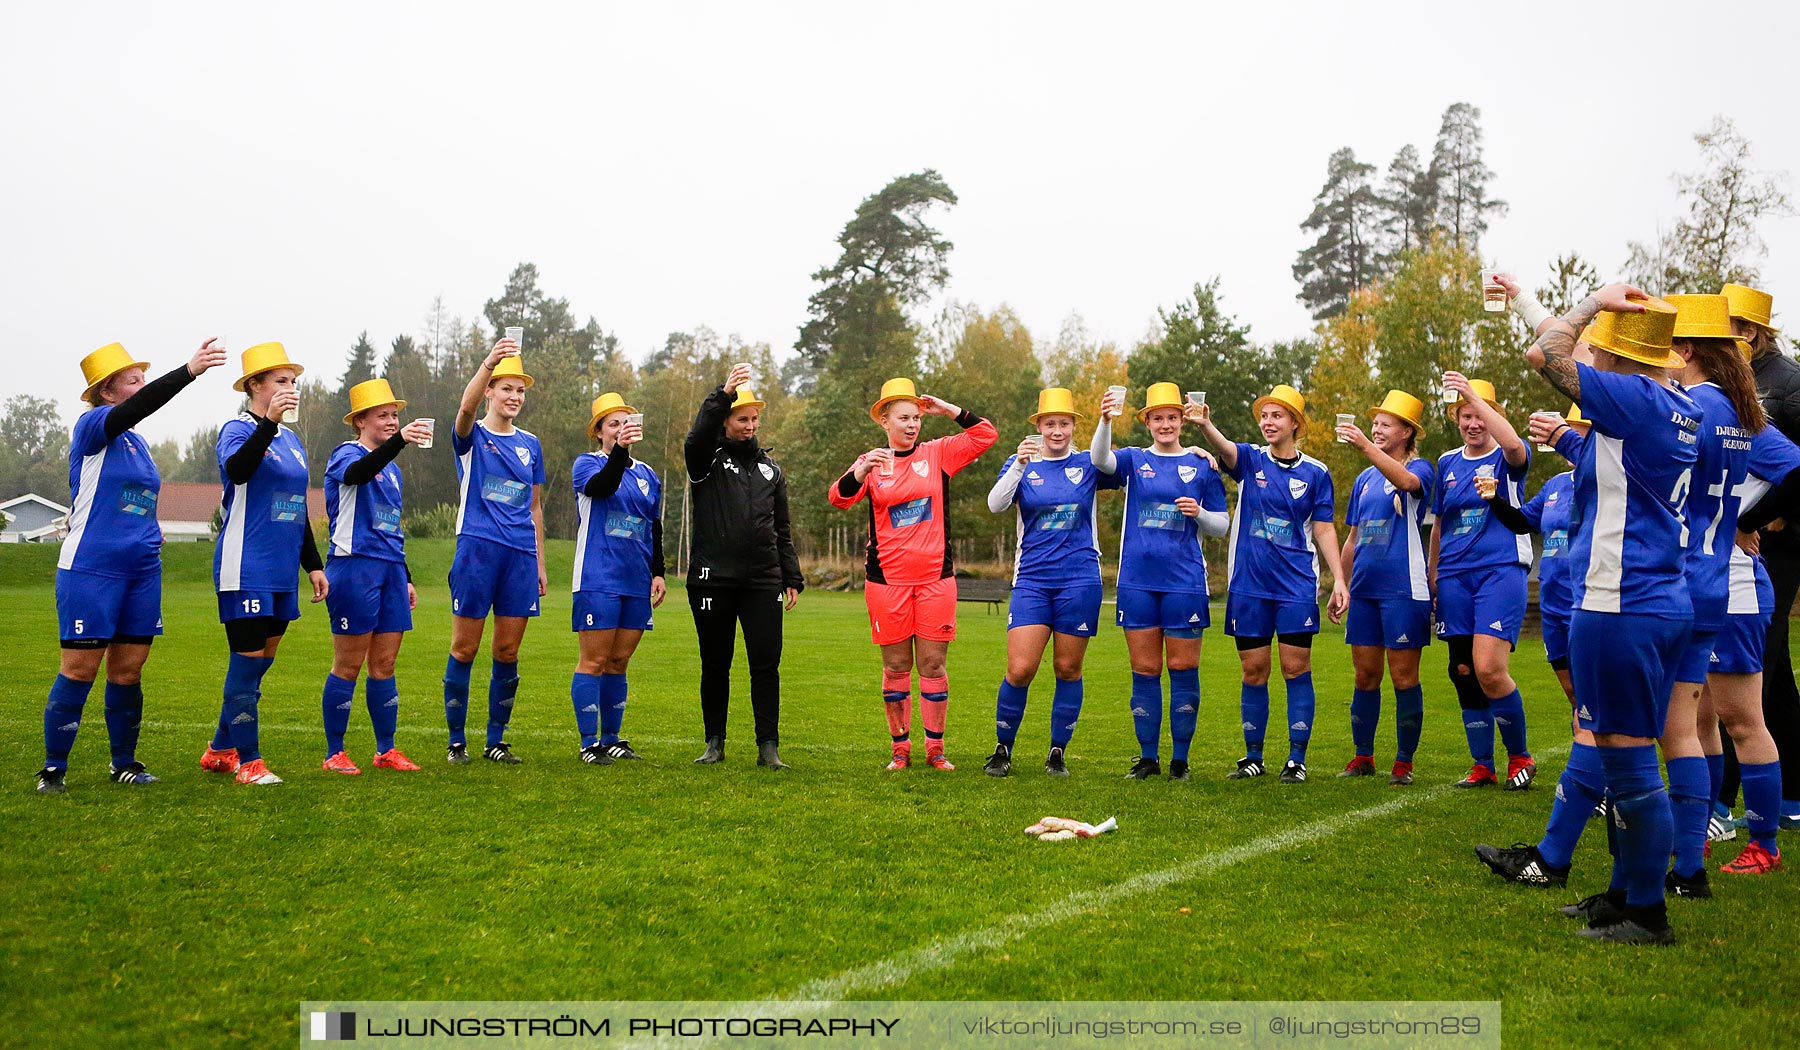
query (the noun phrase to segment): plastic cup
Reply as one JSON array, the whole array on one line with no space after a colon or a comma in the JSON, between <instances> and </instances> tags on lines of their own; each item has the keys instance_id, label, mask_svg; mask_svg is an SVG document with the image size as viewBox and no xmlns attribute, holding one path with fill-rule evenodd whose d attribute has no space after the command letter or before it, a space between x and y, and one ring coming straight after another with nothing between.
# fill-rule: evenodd
<instances>
[{"instance_id":1,"label":"plastic cup","mask_svg":"<svg viewBox=\"0 0 1800 1050\"><path fill-rule=\"evenodd\" d=\"M1485 269L1481 273L1484 311L1492 313L1504 312L1507 308L1507 294L1505 288L1497 281L1499 270Z\"/></svg>"},{"instance_id":2,"label":"plastic cup","mask_svg":"<svg viewBox=\"0 0 1800 1050\"><path fill-rule=\"evenodd\" d=\"M285 410L281 420L282 424L294 424L298 422L299 418L299 414L297 406L296 407Z\"/></svg>"},{"instance_id":3,"label":"plastic cup","mask_svg":"<svg viewBox=\"0 0 1800 1050\"><path fill-rule=\"evenodd\" d=\"M1128 392L1128 387L1121 385L1110 385L1106 391L1108 395L1116 395L1119 402L1118 408L1114 412L1112 419L1123 414L1124 408L1124 399Z\"/></svg>"},{"instance_id":4,"label":"plastic cup","mask_svg":"<svg viewBox=\"0 0 1800 1050\"><path fill-rule=\"evenodd\" d=\"M1045 447L1045 438L1040 434L1032 434L1027 436L1025 440L1032 443L1034 447L1034 456L1042 457Z\"/></svg>"},{"instance_id":5,"label":"plastic cup","mask_svg":"<svg viewBox=\"0 0 1800 1050\"><path fill-rule=\"evenodd\" d=\"M882 458L880 465L880 475L884 477L892 477L894 473L894 461L891 449L889 454Z\"/></svg>"},{"instance_id":6,"label":"plastic cup","mask_svg":"<svg viewBox=\"0 0 1800 1050\"><path fill-rule=\"evenodd\" d=\"M1555 452L1554 446L1538 443L1534 447L1541 452ZM1530 414L1532 418L1543 416L1549 416L1555 414L1546 410L1535 411Z\"/></svg>"},{"instance_id":7,"label":"plastic cup","mask_svg":"<svg viewBox=\"0 0 1800 1050\"><path fill-rule=\"evenodd\" d=\"M1201 391L1186 391L1186 397L1189 402L1197 406L1205 406L1207 391Z\"/></svg>"},{"instance_id":8,"label":"plastic cup","mask_svg":"<svg viewBox=\"0 0 1800 1050\"><path fill-rule=\"evenodd\" d=\"M512 341L522 350L524 330L523 326L509 326L504 329L504 337Z\"/></svg>"},{"instance_id":9,"label":"plastic cup","mask_svg":"<svg viewBox=\"0 0 1800 1050\"><path fill-rule=\"evenodd\" d=\"M1341 427L1353 425L1356 417L1352 414L1336 413L1336 426ZM1336 438L1339 443L1348 443L1348 439L1341 436Z\"/></svg>"},{"instance_id":10,"label":"plastic cup","mask_svg":"<svg viewBox=\"0 0 1800 1050\"><path fill-rule=\"evenodd\" d=\"M1451 405L1456 403L1460 400L1460 396L1455 390L1446 388L1443 392L1442 396L1442 400L1445 405Z\"/></svg>"},{"instance_id":11,"label":"plastic cup","mask_svg":"<svg viewBox=\"0 0 1800 1050\"><path fill-rule=\"evenodd\" d=\"M431 417L421 417L413 422L425 425L428 431L426 437L417 446L422 449L429 449L433 447L435 428L435 419Z\"/></svg>"},{"instance_id":12,"label":"plastic cup","mask_svg":"<svg viewBox=\"0 0 1800 1050\"><path fill-rule=\"evenodd\" d=\"M625 420L626 425L638 428L639 432L639 437L641 440L641 432L644 418L643 413L626 413Z\"/></svg>"}]
</instances>

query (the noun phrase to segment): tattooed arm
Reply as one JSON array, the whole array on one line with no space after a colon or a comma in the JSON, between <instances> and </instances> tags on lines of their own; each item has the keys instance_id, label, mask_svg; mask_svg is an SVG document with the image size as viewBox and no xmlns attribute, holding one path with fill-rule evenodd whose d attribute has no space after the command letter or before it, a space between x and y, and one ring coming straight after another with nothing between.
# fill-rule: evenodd
<instances>
[{"instance_id":1,"label":"tattooed arm","mask_svg":"<svg viewBox=\"0 0 1800 1050\"><path fill-rule=\"evenodd\" d=\"M1600 289L1587 297L1565 315L1552 321L1526 351L1527 362L1553 387L1579 404L1580 400L1580 385L1573 353L1581 331L1600 311L1639 312L1644 310L1641 300L1649 298L1647 294L1629 284L1613 283Z\"/></svg>"}]
</instances>

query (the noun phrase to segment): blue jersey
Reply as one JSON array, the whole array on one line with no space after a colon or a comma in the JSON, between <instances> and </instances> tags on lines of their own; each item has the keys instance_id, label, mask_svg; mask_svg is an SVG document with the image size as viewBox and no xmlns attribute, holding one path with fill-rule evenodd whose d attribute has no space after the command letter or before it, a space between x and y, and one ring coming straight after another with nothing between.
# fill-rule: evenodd
<instances>
[{"instance_id":1,"label":"blue jersey","mask_svg":"<svg viewBox=\"0 0 1800 1050\"><path fill-rule=\"evenodd\" d=\"M1575 470L1575 531L1569 554L1576 610L1691 619L1693 611L1685 576L1688 530L1684 517L1687 495L1693 485L1703 416L1700 407L1682 391L1665 388L1645 375L1604 373L1578 363L1582 414L1593 422L1587 445Z\"/></svg>"},{"instance_id":2,"label":"blue jersey","mask_svg":"<svg viewBox=\"0 0 1800 1050\"><path fill-rule=\"evenodd\" d=\"M1567 471L1549 479L1520 511L1532 528L1543 536L1543 548L1538 567L1540 607L1566 614L1572 610L1574 596L1569 574L1569 547L1572 524L1574 471Z\"/></svg>"},{"instance_id":3,"label":"blue jersey","mask_svg":"<svg viewBox=\"0 0 1800 1050\"><path fill-rule=\"evenodd\" d=\"M1734 405L1719 387L1709 381L1684 389L1704 414L1693 483L1687 498L1686 519L1690 531L1687 561L1687 576L1695 623L1700 629L1722 629L1726 624L1728 593L1728 571L1744 484L1748 475L1752 441L1750 433L1741 427Z\"/></svg>"},{"instance_id":4,"label":"blue jersey","mask_svg":"<svg viewBox=\"0 0 1800 1050\"><path fill-rule=\"evenodd\" d=\"M247 483L234 485L226 474L226 462L254 433L259 421L246 412L222 425L217 441L217 458L223 492L223 521L215 548L214 567L215 582L218 592L244 591L297 592L303 532L310 527L306 500L309 478L304 446L297 434L281 425Z\"/></svg>"},{"instance_id":5,"label":"blue jersey","mask_svg":"<svg viewBox=\"0 0 1800 1050\"><path fill-rule=\"evenodd\" d=\"M1501 498L1516 508L1523 502L1523 483L1529 469L1529 460L1515 468L1506 461L1504 451L1497 446L1487 454L1476 457L1459 448L1443 454L1438 461L1439 482L1432 510L1438 520L1439 538L1438 573L1441 577L1511 565L1530 567L1533 549L1528 537L1515 534L1493 518L1487 501L1480 495L1475 483L1477 477L1495 477Z\"/></svg>"},{"instance_id":6,"label":"blue jersey","mask_svg":"<svg viewBox=\"0 0 1800 1050\"><path fill-rule=\"evenodd\" d=\"M598 501L582 492L589 481L608 461L606 454L595 452L576 457L572 469L572 484L577 497L578 521L572 584L572 592L593 591L614 595L640 596L649 594L653 551L653 524L660 516L662 484L652 467L634 460L626 469L614 494Z\"/></svg>"},{"instance_id":7,"label":"blue jersey","mask_svg":"<svg viewBox=\"0 0 1800 1050\"><path fill-rule=\"evenodd\" d=\"M98 406L82 414L74 429L69 455L69 482L71 497L67 536L59 554L58 568L121 578L139 578L160 571L159 549L164 539L155 514L161 479L145 440L130 429L108 442L103 425L113 406Z\"/></svg>"},{"instance_id":8,"label":"blue jersey","mask_svg":"<svg viewBox=\"0 0 1800 1050\"><path fill-rule=\"evenodd\" d=\"M537 552L536 532L531 512L535 485L545 484L547 477L540 444L535 436L520 428L508 434L496 434L477 421L466 438L451 432L459 482L459 500L455 534L472 536L528 553Z\"/></svg>"},{"instance_id":9,"label":"blue jersey","mask_svg":"<svg viewBox=\"0 0 1800 1050\"><path fill-rule=\"evenodd\" d=\"M1747 477L1740 491L1739 513L1752 507L1774 486L1800 467L1800 448L1771 425L1766 426L1752 437ZM1772 588L1761 558L1752 558L1734 545L1730 553L1728 613L1734 615L1772 611L1774 603Z\"/></svg>"},{"instance_id":10,"label":"blue jersey","mask_svg":"<svg viewBox=\"0 0 1800 1050\"><path fill-rule=\"evenodd\" d=\"M1417 456L1405 464L1407 471L1421 482L1418 493L1401 492L1376 466L1367 467L1354 482L1347 505L1346 522L1357 530L1348 591L1354 598L1430 600L1431 596L1426 570L1426 554L1420 531L1431 503L1436 480L1431 462Z\"/></svg>"},{"instance_id":11,"label":"blue jersey","mask_svg":"<svg viewBox=\"0 0 1800 1050\"><path fill-rule=\"evenodd\" d=\"M344 482L345 471L372 451L358 441L340 444L330 456L324 477L330 532L329 556L364 556L399 562L405 561L404 536L401 525L402 497L402 476L397 464L390 462L367 483L356 485Z\"/></svg>"},{"instance_id":12,"label":"blue jersey","mask_svg":"<svg viewBox=\"0 0 1800 1050\"><path fill-rule=\"evenodd\" d=\"M1027 463L1014 498L1017 516L1017 548L1014 571L1014 581L1049 586L1099 583L1099 556L1094 520L1095 491L1121 487L1119 478L1095 470L1085 449L1054 460L1035 459ZM1015 457L1009 457L1000 470L1002 476L1011 468Z\"/></svg>"},{"instance_id":13,"label":"blue jersey","mask_svg":"<svg viewBox=\"0 0 1800 1050\"><path fill-rule=\"evenodd\" d=\"M1182 514L1175 506L1175 500L1183 496L1195 499L1204 511L1225 512L1225 490L1219 474L1205 458L1184 450L1171 456L1149 449L1125 448L1116 450L1115 476L1126 489L1117 586L1165 592L1208 594L1207 570L1197 521Z\"/></svg>"},{"instance_id":14,"label":"blue jersey","mask_svg":"<svg viewBox=\"0 0 1800 1050\"><path fill-rule=\"evenodd\" d=\"M1334 513L1334 487L1327 467L1318 460L1302 454L1290 467L1273 458L1266 447L1239 443L1235 465L1228 472L1239 488L1229 536L1228 589L1233 594L1290 602L1318 602L1318 561L1311 525L1312 521L1332 522Z\"/></svg>"}]
</instances>

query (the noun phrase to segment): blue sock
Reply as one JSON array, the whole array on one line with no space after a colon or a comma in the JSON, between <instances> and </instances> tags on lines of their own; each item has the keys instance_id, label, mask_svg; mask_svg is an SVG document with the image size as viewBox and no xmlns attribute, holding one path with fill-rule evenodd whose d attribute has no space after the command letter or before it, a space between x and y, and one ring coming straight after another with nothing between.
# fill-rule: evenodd
<instances>
[{"instance_id":1,"label":"blue sock","mask_svg":"<svg viewBox=\"0 0 1800 1050\"><path fill-rule=\"evenodd\" d=\"M1372 757L1374 753L1375 739L1380 718L1381 694L1379 690L1353 689L1350 707L1350 721L1355 754L1360 757Z\"/></svg>"},{"instance_id":2,"label":"blue sock","mask_svg":"<svg viewBox=\"0 0 1800 1050\"><path fill-rule=\"evenodd\" d=\"M466 744L466 720L472 672L472 662L461 662L451 655L447 660L444 678L444 709L449 732L449 743L453 746Z\"/></svg>"},{"instance_id":3,"label":"blue sock","mask_svg":"<svg viewBox=\"0 0 1800 1050\"><path fill-rule=\"evenodd\" d=\"M260 759L258 712L261 680L273 663L273 658L255 657L231 653L223 690L223 717L229 733L230 746L237 750L240 764Z\"/></svg>"},{"instance_id":4,"label":"blue sock","mask_svg":"<svg viewBox=\"0 0 1800 1050\"><path fill-rule=\"evenodd\" d=\"M345 749L344 740L354 704L355 681L341 678L328 672L324 683L321 700L327 759Z\"/></svg>"},{"instance_id":5,"label":"blue sock","mask_svg":"<svg viewBox=\"0 0 1800 1050\"><path fill-rule=\"evenodd\" d=\"M1761 764L1740 764L1740 778L1747 828L1753 841L1771 851L1776 850L1779 811L1781 806L1781 781L1780 762Z\"/></svg>"},{"instance_id":6,"label":"blue sock","mask_svg":"<svg viewBox=\"0 0 1800 1050\"><path fill-rule=\"evenodd\" d=\"M376 742L376 753L380 754L394 749L399 706L397 682L394 678L383 678L366 677L364 681L365 700Z\"/></svg>"},{"instance_id":7,"label":"blue sock","mask_svg":"<svg viewBox=\"0 0 1800 1050\"><path fill-rule=\"evenodd\" d=\"M604 674L600 676L601 698L601 744L611 744L618 741L627 703L628 682L625 674Z\"/></svg>"},{"instance_id":8,"label":"blue sock","mask_svg":"<svg viewBox=\"0 0 1800 1050\"><path fill-rule=\"evenodd\" d=\"M1463 708L1462 716L1470 754L1475 763L1486 766L1490 771L1494 770L1494 726L1489 709Z\"/></svg>"},{"instance_id":9,"label":"blue sock","mask_svg":"<svg viewBox=\"0 0 1800 1050\"><path fill-rule=\"evenodd\" d=\"M1410 763L1419 744L1422 731L1422 720L1424 704L1422 684L1402 689L1396 689L1395 700L1397 742L1396 760Z\"/></svg>"},{"instance_id":10,"label":"blue sock","mask_svg":"<svg viewBox=\"0 0 1800 1050\"><path fill-rule=\"evenodd\" d=\"M1240 712L1247 759L1260 762L1263 757L1263 748L1270 707L1268 684L1252 685L1246 683L1241 686Z\"/></svg>"},{"instance_id":11,"label":"blue sock","mask_svg":"<svg viewBox=\"0 0 1800 1050\"><path fill-rule=\"evenodd\" d=\"M1146 675L1132 672L1130 706L1136 739L1139 744L1141 758L1158 759L1163 707L1163 699L1160 675Z\"/></svg>"},{"instance_id":12,"label":"blue sock","mask_svg":"<svg viewBox=\"0 0 1800 1050\"><path fill-rule=\"evenodd\" d=\"M1707 793L1709 786L1708 772L1703 756L1670 758L1666 764L1674 840L1673 851L1675 872L1684 877L1691 877L1702 870L1708 823L1712 811Z\"/></svg>"},{"instance_id":13,"label":"blue sock","mask_svg":"<svg viewBox=\"0 0 1800 1050\"><path fill-rule=\"evenodd\" d=\"M1029 686L1014 686L1003 677L998 692L996 711L996 726L997 742L1009 750L1013 747L1028 700Z\"/></svg>"},{"instance_id":14,"label":"blue sock","mask_svg":"<svg viewBox=\"0 0 1800 1050\"><path fill-rule=\"evenodd\" d=\"M1054 686L1051 721L1051 748L1065 748L1071 739L1080 715L1084 690L1083 678L1068 681L1057 679Z\"/></svg>"},{"instance_id":15,"label":"blue sock","mask_svg":"<svg viewBox=\"0 0 1800 1050\"><path fill-rule=\"evenodd\" d=\"M598 742L601 695L601 676L586 674L578 672L572 675L570 692L582 748L590 747Z\"/></svg>"},{"instance_id":16,"label":"blue sock","mask_svg":"<svg viewBox=\"0 0 1800 1050\"><path fill-rule=\"evenodd\" d=\"M1725 764L1723 752L1716 754L1707 754L1705 758L1708 768L1710 787L1709 799L1715 808L1720 805ZM1727 808L1726 814L1730 813Z\"/></svg>"},{"instance_id":17,"label":"blue sock","mask_svg":"<svg viewBox=\"0 0 1800 1050\"><path fill-rule=\"evenodd\" d=\"M504 662L494 658L492 663L488 697L487 747L494 747L504 742L505 730L509 724L519 683L516 662Z\"/></svg>"},{"instance_id":18,"label":"blue sock","mask_svg":"<svg viewBox=\"0 0 1800 1050\"><path fill-rule=\"evenodd\" d=\"M45 769L67 770L69 756L76 738L84 705L92 688L93 682L80 682L59 674L51 686L44 711L43 724L46 757Z\"/></svg>"},{"instance_id":19,"label":"blue sock","mask_svg":"<svg viewBox=\"0 0 1800 1050\"><path fill-rule=\"evenodd\" d=\"M1200 699L1199 673L1197 668L1169 669L1170 690L1169 695L1169 720L1172 743L1172 760L1187 761L1191 741L1195 735Z\"/></svg>"},{"instance_id":20,"label":"blue sock","mask_svg":"<svg viewBox=\"0 0 1800 1050\"><path fill-rule=\"evenodd\" d=\"M1316 699L1311 672L1305 672L1287 681L1287 713L1289 722L1290 742L1289 761L1304 764L1316 711Z\"/></svg>"},{"instance_id":21,"label":"blue sock","mask_svg":"<svg viewBox=\"0 0 1800 1050\"><path fill-rule=\"evenodd\" d=\"M1572 748L1568 763L1558 783L1549 821L1538 849L1545 863L1554 868L1566 868L1570 866L1574 849L1592 813L1605 791L1606 779L1598 747L1577 743Z\"/></svg>"},{"instance_id":22,"label":"blue sock","mask_svg":"<svg viewBox=\"0 0 1800 1050\"><path fill-rule=\"evenodd\" d=\"M227 716L222 705L214 736L209 746L212 750L219 751L229 750L232 746Z\"/></svg>"},{"instance_id":23,"label":"blue sock","mask_svg":"<svg viewBox=\"0 0 1800 1050\"><path fill-rule=\"evenodd\" d=\"M1527 742L1526 722L1521 693L1516 688L1503 698L1490 698L1489 707L1493 720L1509 755L1529 757Z\"/></svg>"},{"instance_id":24,"label":"blue sock","mask_svg":"<svg viewBox=\"0 0 1800 1050\"><path fill-rule=\"evenodd\" d=\"M112 768L121 769L135 761L135 750L139 739L144 701L141 684L118 684L107 682L104 691L104 713L109 739Z\"/></svg>"},{"instance_id":25,"label":"blue sock","mask_svg":"<svg viewBox=\"0 0 1800 1050\"><path fill-rule=\"evenodd\" d=\"M1663 903L1665 874L1673 843L1673 825L1668 793L1663 786L1655 745L1600 748L1617 825L1620 859L1622 863L1627 904L1633 907L1653 907Z\"/></svg>"}]
</instances>

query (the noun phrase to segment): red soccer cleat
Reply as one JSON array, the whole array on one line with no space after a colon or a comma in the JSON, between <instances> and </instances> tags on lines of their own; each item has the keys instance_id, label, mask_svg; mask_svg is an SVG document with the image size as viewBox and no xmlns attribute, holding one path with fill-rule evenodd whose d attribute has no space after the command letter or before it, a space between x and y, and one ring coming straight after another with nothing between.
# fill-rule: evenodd
<instances>
[{"instance_id":1,"label":"red soccer cleat","mask_svg":"<svg viewBox=\"0 0 1800 1050\"><path fill-rule=\"evenodd\" d=\"M361 771L347 755L344 751L338 751L322 763L322 770L349 775L359 775Z\"/></svg>"},{"instance_id":2,"label":"red soccer cleat","mask_svg":"<svg viewBox=\"0 0 1800 1050\"><path fill-rule=\"evenodd\" d=\"M275 785L283 783L282 779L269 770L263 760L259 758L240 765L234 775L239 784L252 785Z\"/></svg>"},{"instance_id":3,"label":"red soccer cleat","mask_svg":"<svg viewBox=\"0 0 1800 1050\"><path fill-rule=\"evenodd\" d=\"M1460 788L1475 788L1492 786L1498 783L1495 772L1484 765L1477 763L1472 766L1468 775L1453 786Z\"/></svg>"},{"instance_id":4,"label":"red soccer cleat","mask_svg":"<svg viewBox=\"0 0 1800 1050\"><path fill-rule=\"evenodd\" d=\"M1782 866L1781 854L1778 849L1772 852L1753 841L1740 852L1737 858L1721 866L1720 872L1739 874L1765 874L1780 870Z\"/></svg>"},{"instance_id":5,"label":"red soccer cleat","mask_svg":"<svg viewBox=\"0 0 1800 1050\"><path fill-rule=\"evenodd\" d=\"M375 768L390 769L400 771L416 771L422 768L412 761L396 747L384 752L376 754L373 758L372 763Z\"/></svg>"},{"instance_id":6,"label":"red soccer cleat","mask_svg":"<svg viewBox=\"0 0 1800 1050\"><path fill-rule=\"evenodd\" d=\"M238 754L235 748L220 750L215 750L209 745L200 760L200 767L206 771L225 773L235 773L239 766Z\"/></svg>"},{"instance_id":7,"label":"red soccer cleat","mask_svg":"<svg viewBox=\"0 0 1800 1050\"><path fill-rule=\"evenodd\" d=\"M910 745L895 745L892 754L892 758L885 768L889 771L907 770L911 762L911 752Z\"/></svg>"},{"instance_id":8,"label":"red soccer cleat","mask_svg":"<svg viewBox=\"0 0 1800 1050\"><path fill-rule=\"evenodd\" d=\"M933 769L946 772L955 770L955 766L945 756L941 747L935 748L928 747L927 754L927 762Z\"/></svg>"},{"instance_id":9,"label":"red soccer cleat","mask_svg":"<svg viewBox=\"0 0 1800 1050\"><path fill-rule=\"evenodd\" d=\"M1504 786L1504 790L1521 790L1529 787L1535 778L1537 768L1534 760L1530 756L1509 755L1508 772Z\"/></svg>"},{"instance_id":10,"label":"red soccer cleat","mask_svg":"<svg viewBox=\"0 0 1800 1050\"><path fill-rule=\"evenodd\" d=\"M1403 761L1395 760L1388 782L1392 786L1404 786L1413 784L1413 763L1409 761Z\"/></svg>"},{"instance_id":11,"label":"red soccer cleat","mask_svg":"<svg viewBox=\"0 0 1800 1050\"><path fill-rule=\"evenodd\" d=\"M1351 760L1337 776L1341 778L1348 778L1370 776L1374 776L1376 771L1372 756L1355 755Z\"/></svg>"}]
</instances>

